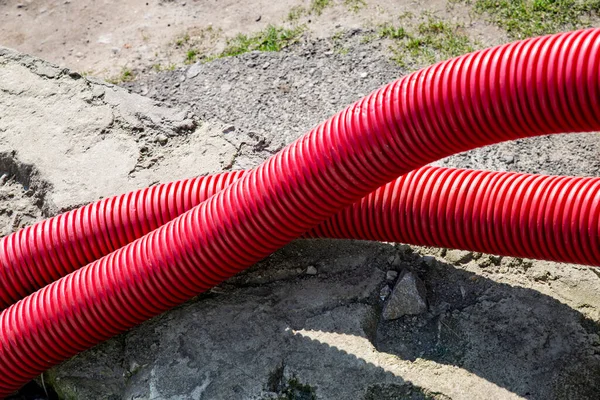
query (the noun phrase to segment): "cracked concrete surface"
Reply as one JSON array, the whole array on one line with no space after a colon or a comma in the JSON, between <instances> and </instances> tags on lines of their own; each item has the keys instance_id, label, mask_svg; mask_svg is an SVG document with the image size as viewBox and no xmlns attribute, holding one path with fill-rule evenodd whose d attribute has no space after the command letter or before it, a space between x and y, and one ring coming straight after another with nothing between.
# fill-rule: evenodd
<instances>
[{"instance_id":1,"label":"cracked concrete surface","mask_svg":"<svg viewBox=\"0 0 600 400\"><path fill-rule=\"evenodd\" d=\"M122 89L99 81L84 78L76 73L0 47L0 152L3 158L10 158L18 166L32 165L30 173L36 172L27 184L45 193L42 206L46 216L107 196L124 192L159 181L167 181L222 170L231 163L232 146L219 135L223 128L215 124L204 126L195 122L191 125L185 121L195 121L190 110L159 107L150 99L128 93ZM163 145L156 140L161 135L168 139Z\"/></svg>"}]
</instances>

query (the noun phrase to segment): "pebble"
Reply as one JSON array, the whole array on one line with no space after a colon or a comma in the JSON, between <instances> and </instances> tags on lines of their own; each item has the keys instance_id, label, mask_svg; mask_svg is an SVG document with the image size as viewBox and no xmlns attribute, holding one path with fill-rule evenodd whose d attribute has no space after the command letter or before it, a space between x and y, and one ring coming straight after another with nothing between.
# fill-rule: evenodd
<instances>
[{"instance_id":1,"label":"pebble","mask_svg":"<svg viewBox=\"0 0 600 400\"><path fill-rule=\"evenodd\" d=\"M364 79L368 77L368 73L366 72L364 72L360 74L360 78Z\"/></svg>"},{"instance_id":2,"label":"pebble","mask_svg":"<svg viewBox=\"0 0 600 400\"><path fill-rule=\"evenodd\" d=\"M222 131L224 134L231 133L235 131L235 127L233 126L229 126L227 127Z\"/></svg>"},{"instance_id":3,"label":"pebble","mask_svg":"<svg viewBox=\"0 0 600 400\"><path fill-rule=\"evenodd\" d=\"M384 285L380 291L379 296L381 300L381 301L385 301L392 291L388 284Z\"/></svg>"},{"instance_id":4,"label":"pebble","mask_svg":"<svg viewBox=\"0 0 600 400\"><path fill-rule=\"evenodd\" d=\"M437 260L436 259L434 256L427 255L422 257L422 261L428 266L431 267L435 266Z\"/></svg>"},{"instance_id":5,"label":"pebble","mask_svg":"<svg viewBox=\"0 0 600 400\"><path fill-rule=\"evenodd\" d=\"M196 127L196 123L194 120L190 119L185 119L175 125L176 130L181 131L193 131Z\"/></svg>"},{"instance_id":6,"label":"pebble","mask_svg":"<svg viewBox=\"0 0 600 400\"><path fill-rule=\"evenodd\" d=\"M515 157L512 155L507 155L504 157L504 161L508 164L513 164L515 160Z\"/></svg>"},{"instance_id":7,"label":"pebble","mask_svg":"<svg viewBox=\"0 0 600 400\"><path fill-rule=\"evenodd\" d=\"M398 272L397 271L389 270L391 271L387 271L386 275L386 279L388 282L392 282L395 281L398 276Z\"/></svg>"},{"instance_id":8,"label":"pebble","mask_svg":"<svg viewBox=\"0 0 600 400\"><path fill-rule=\"evenodd\" d=\"M157 142L162 145L164 145L168 142L168 138L167 136L163 134L159 134L157 137Z\"/></svg>"},{"instance_id":9,"label":"pebble","mask_svg":"<svg viewBox=\"0 0 600 400\"><path fill-rule=\"evenodd\" d=\"M472 252L461 250L449 250L446 252L445 259L453 264L465 264L473 260L473 256Z\"/></svg>"},{"instance_id":10,"label":"pebble","mask_svg":"<svg viewBox=\"0 0 600 400\"><path fill-rule=\"evenodd\" d=\"M411 271L404 271L398 280L394 288L388 298L383 308L382 317L386 320L392 320L400 318L406 315L416 315L421 314L427 311L426 294L425 284Z\"/></svg>"},{"instance_id":11,"label":"pebble","mask_svg":"<svg viewBox=\"0 0 600 400\"><path fill-rule=\"evenodd\" d=\"M200 63L196 63L189 68L186 74L188 76L186 77L190 79L194 78L200 74L202 68L202 64Z\"/></svg>"},{"instance_id":12,"label":"pebble","mask_svg":"<svg viewBox=\"0 0 600 400\"><path fill-rule=\"evenodd\" d=\"M306 270L306 274L309 275L316 275L318 272L315 266L308 266Z\"/></svg>"}]
</instances>

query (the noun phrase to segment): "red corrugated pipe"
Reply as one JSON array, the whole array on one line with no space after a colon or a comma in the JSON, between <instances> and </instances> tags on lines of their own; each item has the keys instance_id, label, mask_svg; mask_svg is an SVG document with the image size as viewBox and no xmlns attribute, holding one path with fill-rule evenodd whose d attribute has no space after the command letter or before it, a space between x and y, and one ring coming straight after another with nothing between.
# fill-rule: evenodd
<instances>
[{"instance_id":1,"label":"red corrugated pipe","mask_svg":"<svg viewBox=\"0 0 600 400\"><path fill-rule=\"evenodd\" d=\"M496 254L600 266L600 178L564 177L432 167L424 167L407 174L383 186L307 233L306 237L349 238L452 248ZM25 228L0 240L0 310L54 281L148 233L201 203L243 176L246 171L236 171L163 184L102 200Z\"/></svg>"},{"instance_id":2,"label":"red corrugated pipe","mask_svg":"<svg viewBox=\"0 0 600 400\"><path fill-rule=\"evenodd\" d=\"M600 29L591 29L526 40L477 52L441 63L407 76L378 90L320 125L257 168L194 208L139 239L45 287L6 309L0 315L0 397L8 394L46 369L73 355L195 296L246 268L396 177L448 155L485 145L516 138L563 132L588 132L600 129Z\"/></svg>"}]
</instances>

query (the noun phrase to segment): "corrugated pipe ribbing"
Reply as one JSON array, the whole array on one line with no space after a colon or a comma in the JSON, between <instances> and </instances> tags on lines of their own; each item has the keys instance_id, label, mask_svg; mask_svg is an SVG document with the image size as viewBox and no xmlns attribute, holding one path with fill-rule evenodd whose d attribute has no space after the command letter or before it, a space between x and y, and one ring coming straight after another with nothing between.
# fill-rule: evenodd
<instances>
[{"instance_id":1,"label":"corrugated pipe ribbing","mask_svg":"<svg viewBox=\"0 0 600 400\"><path fill-rule=\"evenodd\" d=\"M423 167L386 184L303 235L313 237L373 240L460 249L487 253L600 266L600 178L565 177L433 167ZM206 200L243 176L246 171L236 171L168 183L102 200L25 228L0 240L0 310L50 283L154 230Z\"/></svg>"},{"instance_id":2,"label":"corrugated pipe ribbing","mask_svg":"<svg viewBox=\"0 0 600 400\"><path fill-rule=\"evenodd\" d=\"M6 309L0 315L0 397L5 396L48 368L75 354L191 298L241 271L398 176L448 155L505 140L553 133L594 131L600 129L600 28L530 39L473 53L441 63L409 75L378 90L321 124L258 167L207 200L146 235L94 262L54 282Z\"/></svg>"}]
</instances>

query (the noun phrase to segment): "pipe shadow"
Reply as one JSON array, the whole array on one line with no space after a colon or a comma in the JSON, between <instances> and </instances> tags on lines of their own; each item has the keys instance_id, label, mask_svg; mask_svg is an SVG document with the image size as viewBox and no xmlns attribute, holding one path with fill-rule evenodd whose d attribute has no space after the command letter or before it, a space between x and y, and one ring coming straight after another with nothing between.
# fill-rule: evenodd
<instances>
[{"instance_id":1,"label":"pipe shadow","mask_svg":"<svg viewBox=\"0 0 600 400\"><path fill-rule=\"evenodd\" d=\"M57 392L70 382L90 398L106 398L97 377L90 377L90 364L106 366L103 382L113 382L119 398L195 398L192 394L213 399L250 399L254 389L261 388L267 393L262 399L287 395L295 386L296 399L311 398L310 387L318 398L367 400L475 398L596 399L600 389L599 324L578 311L552 297L533 289L502 283L468 268L481 268L470 264L457 266L422 256L407 246L372 242L324 240L299 240L282 249L244 273L187 303L68 361L48 374L61 382ZM391 321L382 321L380 290L386 284L386 270L411 269L426 283L429 308L427 313ZM317 275L306 274L308 265L317 268ZM516 263L508 274L527 268ZM474 264L484 264L484 258Z\"/></svg>"},{"instance_id":2,"label":"pipe shadow","mask_svg":"<svg viewBox=\"0 0 600 400\"><path fill-rule=\"evenodd\" d=\"M378 350L396 355L405 360L427 359L442 364L457 366L522 397L534 399L597 399L600 387L600 324L558 300L535 289L502 283L442 261L414 254L407 259L427 286L429 312L418 317L404 317L395 321L380 321L373 340ZM506 258L509 262L508 274L523 274L532 264L528 261ZM501 257L486 256L481 262L493 266L500 263Z\"/></svg>"},{"instance_id":3,"label":"pipe shadow","mask_svg":"<svg viewBox=\"0 0 600 400\"><path fill-rule=\"evenodd\" d=\"M396 356L400 359L412 362L427 360L440 364L458 367L521 397L531 399L597 399L600 392L600 324L557 299L532 288L502 283L483 275L484 270L499 267L502 257L484 256L478 260L473 260L470 266L477 265L478 273L431 256L422 256L406 246L393 246L398 250L392 263L375 264L389 249L388 244L376 244L380 256L370 261L370 265L385 270L411 269L423 280L427 288L428 313L417 316L406 316L394 321L384 321L381 317L381 303L370 296L370 304L377 310L378 322L365 329L365 334L378 351ZM508 274L525 274L534 262L506 257ZM359 333L338 328L344 323L339 323L337 330L328 324L314 324L309 328L315 331L351 335ZM352 241L355 254L374 251L372 243ZM319 246L318 242L310 241L306 245L312 249ZM530 281L543 280L549 277L543 276ZM576 267L562 264L568 270ZM296 328L307 329L305 324Z\"/></svg>"}]
</instances>

